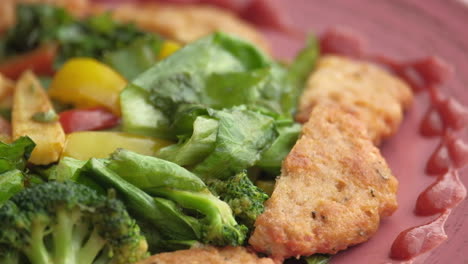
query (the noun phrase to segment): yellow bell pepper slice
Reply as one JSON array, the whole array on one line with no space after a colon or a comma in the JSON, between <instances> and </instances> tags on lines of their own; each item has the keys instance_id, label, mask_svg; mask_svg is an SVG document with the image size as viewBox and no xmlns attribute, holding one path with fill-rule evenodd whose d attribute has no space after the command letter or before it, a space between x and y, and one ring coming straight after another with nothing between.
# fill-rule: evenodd
<instances>
[{"instance_id":1,"label":"yellow bell pepper slice","mask_svg":"<svg viewBox=\"0 0 468 264\"><path fill-rule=\"evenodd\" d=\"M144 155L154 155L159 149L171 144L173 142L158 139L121 132L95 131L87 131L85 132L76 132L67 135L65 147L61 157L70 157L81 160L87 160L91 158L106 158L117 149L120 148L126 149Z\"/></svg>"},{"instance_id":2,"label":"yellow bell pepper slice","mask_svg":"<svg viewBox=\"0 0 468 264\"><path fill-rule=\"evenodd\" d=\"M83 107L104 106L116 114L120 115L119 96L120 92L126 86L127 82L123 77L108 66L94 59L88 58L74 58L65 63L59 71L55 75L52 81L49 91L49 95L53 98L66 103L70 103L80 108Z\"/></svg>"},{"instance_id":3,"label":"yellow bell pepper slice","mask_svg":"<svg viewBox=\"0 0 468 264\"><path fill-rule=\"evenodd\" d=\"M179 43L172 41L165 41L162 45L162 47L160 52L158 56L159 59L163 59L171 55L175 52L181 48L181 46Z\"/></svg>"}]
</instances>

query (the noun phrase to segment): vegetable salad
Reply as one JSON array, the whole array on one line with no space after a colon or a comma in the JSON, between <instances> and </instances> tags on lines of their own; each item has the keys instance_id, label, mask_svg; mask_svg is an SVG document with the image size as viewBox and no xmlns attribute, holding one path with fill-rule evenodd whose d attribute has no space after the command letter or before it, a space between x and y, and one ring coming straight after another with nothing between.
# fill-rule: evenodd
<instances>
[{"instance_id":1,"label":"vegetable salad","mask_svg":"<svg viewBox=\"0 0 468 264\"><path fill-rule=\"evenodd\" d=\"M156 253L188 248L202 244L221 246L245 244L257 216L264 212L263 204L271 192L282 161L297 140L301 127L293 118L299 96L319 54L317 42L313 36L291 64L285 65L274 60L246 41L224 33L214 33L185 46L160 36L142 31L130 24L117 23L107 14L77 20L61 8L37 4L17 6L17 24L0 38L0 93L1 123L0 140L0 263L132 263Z\"/></svg>"}]
</instances>

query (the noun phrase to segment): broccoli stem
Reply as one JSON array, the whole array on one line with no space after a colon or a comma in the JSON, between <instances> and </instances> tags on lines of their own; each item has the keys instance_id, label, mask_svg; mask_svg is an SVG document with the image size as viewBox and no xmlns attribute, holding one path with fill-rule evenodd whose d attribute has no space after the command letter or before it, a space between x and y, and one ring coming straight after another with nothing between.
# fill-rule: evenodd
<instances>
[{"instance_id":1,"label":"broccoli stem","mask_svg":"<svg viewBox=\"0 0 468 264\"><path fill-rule=\"evenodd\" d=\"M92 264L94 260L102 249L103 249L106 244L106 242L99 234L96 228L94 228L90 236L83 247L79 250L77 263L84 264Z\"/></svg>"},{"instance_id":2,"label":"broccoli stem","mask_svg":"<svg viewBox=\"0 0 468 264\"><path fill-rule=\"evenodd\" d=\"M54 259L56 264L62 264L75 263L76 248L69 246L72 244L73 234L73 228L75 224L75 220L73 219L72 214L68 212L64 209L57 210L57 223L55 228L56 232L53 232L54 250Z\"/></svg>"},{"instance_id":3,"label":"broccoli stem","mask_svg":"<svg viewBox=\"0 0 468 264\"><path fill-rule=\"evenodd\" d=\"M75 249L75 260L76 260L78 252L78 251L82 246L86 237L89 235L89 223L82 221L75 221L77 222L74 229L73 233L72 244L71 246ZM81 215L80 213L77 214Z\"/></svg>"},{"instance_id":4,"label":"broccoli stem","mask_svg":"<svg viewBox=\"0 0 468 264\"><path fill-rule=\"evenodd\" d=\"M29 247L23 249L23 252L27 255L28 259L32 261L32 264L53 264L53 263L44 244L43 240L46 235L47 224L43 223L40 218L36 220L31 223L31 242Z\"/></svg>"}]
</instances>

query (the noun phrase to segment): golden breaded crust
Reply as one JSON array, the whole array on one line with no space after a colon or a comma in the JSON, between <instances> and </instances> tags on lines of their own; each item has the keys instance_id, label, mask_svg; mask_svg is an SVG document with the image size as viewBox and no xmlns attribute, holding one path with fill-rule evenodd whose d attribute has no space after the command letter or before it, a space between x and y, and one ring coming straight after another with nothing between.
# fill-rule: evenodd
<instances>
[{"instance_id":1,"label":"golden breaded crust","mask_svg":"<svg viewBox=\"0 0 468 264\"><path fill-rule=\"evenodd\" d=\"M325 56L319 60L316 70L311 74L304 92L300 99L299 107L299 111L296 117L298 121L303 123L307 121L314 106L320 102L329 101L335 102L339 104L345 109L363 121L373 142L377 145L384 139L395 133L401 122L403 117L403 110L411 104L412 100L412 92L408 85L401 80L384 71L371 63L355 61L347 58L336 56Z\"/></svg>"},{"instance_id":2,"label":"golden breaded crust","mask_svg":"<svg viewBox=\"0 0 468 264\"><path fill-rule=\"evenodd\" d=\"M232 13L226 10L210 6L196 5L177 5L157 4L154 3L150 4L129 4L121 5L113 11L114 18L120 21L133 22L143 29L161 34L171 39L184 43L188 43L207 35L216 31L221 31L236 35L255 44L264 51L270 53L270 48L268 43L258 31L251 25L236 16ZM95 4L92 12L97 13L101 12L107 8Z\"/></svg>"},{"instance_id":3,"label":"golden breaded crust","mask_svg":"<svg viewBox=\"0 0 468 264\"><path fill-rule=\"evenodd\" d=\"M10 27L14 25L15 17L15 9L17 4L22 3L39 3L50 4L60 6L66 8L68 11L77 16L82 16L87 12L89 3L88 0L0 0L0 33L3 32Z\"/></svg>"},{"instance_id":4,"label":"golden breaded crust","mask_svg":"<svg viewBox=\"0 0 468 264\"><path fill-rule=\"evenodd\" d=\"M280 260L287 257L320 253L328 253L333 254L350 246L366 241L376 232L381 217L391 215L397 208L396 194L398 182L392 174L380 152L372 143L366 133L363 124L352 115L342 110L339 106L330 104L318 104L312 111L310 120L304 125L301 137L283 162L282 174L277 180L273 194L266 204L265 212L257 218L254 232L249 241L255 250L269 254Z\"/></svg>"},{"instance_id":5,"label":"golden breaded crust","mask_svg":"<svg viewBox=\"0 0 468 264\"><path fill-rule=\"evenodd\" d=\"M173 252L158 254L140 262L137 264L172 264L176 263L191 264L274 264L273 260L268 258L260 258L254 253L249 252L246 248L240 247L227 247L220 249L212 247L206 247L202 248L195 248L187 250L181 250Z\"/></svg>"}]
</instances>

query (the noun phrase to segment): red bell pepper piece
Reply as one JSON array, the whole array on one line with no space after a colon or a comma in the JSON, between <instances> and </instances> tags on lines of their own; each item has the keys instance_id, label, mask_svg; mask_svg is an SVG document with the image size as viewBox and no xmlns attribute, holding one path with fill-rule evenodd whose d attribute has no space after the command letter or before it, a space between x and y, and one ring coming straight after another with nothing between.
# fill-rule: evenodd
<instances>
[{"instance_id":1,"label":"red bell pepper piece","mask_svg":"<svg viewBox=\"0 0 468 264\"><path fill-rule=\"evenodd\" d=\"M65 133L70 133L79 131L100 130L104 129L111 128L119 124L120 118L105 108L103 107L92 107L94 108L80 109L75 109L63 112L59 114L59 119Z\"/></svg>"},{"instance_id":2,"label":"red bell pepper piece","mask_svg":"<svg viewBox=\"0 0 468 264\"><path fill-rule=\"evenodd\" d=\"M16 56L6 60L0 63L0 73L9 78L14 80L18 79L23 72L27 70L31 70L39 75L46 75L50 76L54 74L53 63L55 59L57 52L57 45L46 45L44 46L25 54Z\"/></svg>"}]
</instances>

